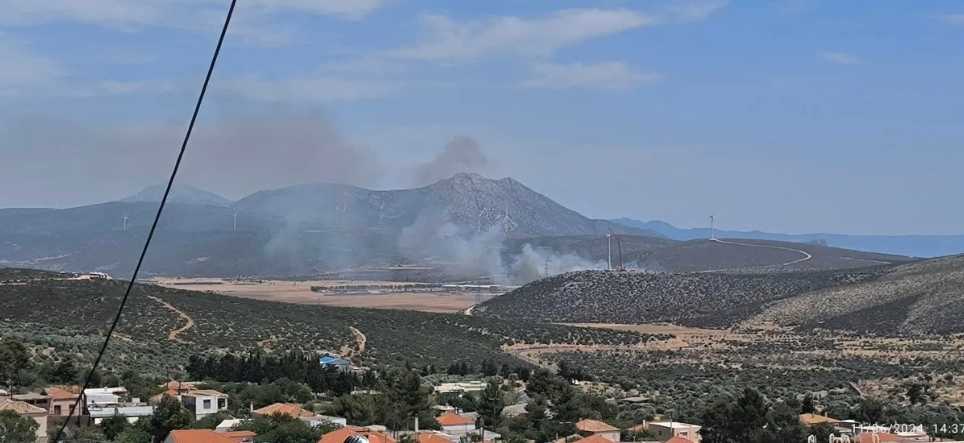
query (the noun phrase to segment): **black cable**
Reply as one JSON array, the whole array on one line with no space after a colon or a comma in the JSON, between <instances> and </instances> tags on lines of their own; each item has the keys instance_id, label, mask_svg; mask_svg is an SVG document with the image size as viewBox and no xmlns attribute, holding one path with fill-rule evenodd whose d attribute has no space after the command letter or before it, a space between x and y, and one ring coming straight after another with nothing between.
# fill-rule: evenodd
<instances>
[{"instance_id":1,"label":"black cable","mask_svg":"<svg viewBox=\"0 0 964 443\"><path fill-rule=\"evenodd\" d=\"M93 365L87 375L79 396L70 412L77 411L77 421L79 426L82 410L78 409L84 399L83 393L88 389L93 375L97 368L107 348L113 333L121 318L125 306L133 288L171 190L190 138L217 61L237 0L231 0L223 26L191 118L178 155L163 195L161 199L151 227L140 255L115 316ZM59 442L69 421L69 416L60 427L53 442Z\"/></svg>"}]
</instances>

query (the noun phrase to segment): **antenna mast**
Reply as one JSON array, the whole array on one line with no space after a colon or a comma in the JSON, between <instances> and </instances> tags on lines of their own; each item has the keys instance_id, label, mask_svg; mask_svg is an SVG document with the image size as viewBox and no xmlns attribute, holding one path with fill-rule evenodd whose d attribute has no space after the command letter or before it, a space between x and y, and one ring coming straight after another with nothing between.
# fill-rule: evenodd
<instances>
[{"instance_id":1,"label":"antenna mast","mask_svg":"<svg viewBox=\"0 0 964 443\"><path fill-rule=\"evenodd\" d=\"M123 232L127 232L128 225L128 221L129 217L125 215L122 218L122 228Z\"/></svg>"},{"instance_id":2,"label":"antenna mast","mask_svg":"<svg viewBox=\"0 0 964 443\"><path fill-rule=\"evenodd\" d=\"M611 232L606 235L607 239L607 243L608 251L607 255L608 257L608 269L611 270L613 269L612 252L612 234Z\"/></svg>"},{"instance_id":3,"label":"antenna mast","mask_svg":"<svg viewBox=\"0 0 964 443\"><path fill-rule=\"evenodd\" d=\"M239 215L238 211L235 211L233 215L233 232L237 233L237 229L238 213Z\"/></svg>"},{"instance_id":4,"label":"antenna mast","mask_svg":"<svg viewBox=\"0 0 964 443\"><path fill-rule=\"evenodd\" d=\"M710 240L716 240L715 229L715 218L712 214L709 218L710 218Z\"/></svg>"}]
</instances>

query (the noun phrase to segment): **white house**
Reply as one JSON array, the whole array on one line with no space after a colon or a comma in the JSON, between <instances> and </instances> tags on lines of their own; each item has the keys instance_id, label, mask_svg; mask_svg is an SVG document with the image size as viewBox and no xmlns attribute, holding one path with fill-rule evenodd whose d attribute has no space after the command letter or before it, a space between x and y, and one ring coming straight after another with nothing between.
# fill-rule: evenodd
<instances>
[{"instance_id":1,"label":"white house","mask_svg":"<svg viewBox=\"0 0 964 443\"><path fill-rule=\"evenodd\" d=\"M180 394L180 400L183 406L194 414L196 419L200 419L228 408L228 395L215 390L191 390L187 392Z\"/></svg>"},{"instance_id":2,"label":"white house","mask_svg":"<svg viewBox=\"0 0 964 443\"><path fill-rule=\"evenodd\" d=\"M700 432L701 426L673 421L651 422L646 423L647 428L655 437L661 441L665 441L675 437L681 437L696 443L701 443L701 439Z\"/></svg>"},{"instance_id":3,"label":"white house","mask_svg":"<svg viewBox=\"0 0 964 443\"><path fill-rule=\"evenodd\" d=\"M153 416L154 407L141 402L135 397L126 402L127 390L122 387L113 387L111 388L94 388L84 390L85 404L88 413L93 420L95 424L99 424L106 418L117 416L125 417L132 424L140 418Z\"/></svg>"},{"instance_id":4,"label":"white house","mask_svg":"<svg viewBox=\"0 0 964 443\"><path fill-rule=\"evenodd\" d=\"M457 414L453 412L448 412L437 417L436 421L441 427L444 433L455 436L462 436L474 433L477 431L476 422L473 418Z\"/></svg>"}]
</instances>

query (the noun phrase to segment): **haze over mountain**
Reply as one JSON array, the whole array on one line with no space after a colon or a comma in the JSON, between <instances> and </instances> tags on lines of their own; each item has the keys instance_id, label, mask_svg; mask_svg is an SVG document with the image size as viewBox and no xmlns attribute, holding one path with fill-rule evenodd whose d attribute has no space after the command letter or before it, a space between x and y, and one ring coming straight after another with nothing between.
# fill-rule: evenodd
<instances>
[{"instance_id":1,"label":"haze over mountain","mask_svg":"<svg viewBox=\"0 0 964 443\"><path fill-rule=\"evenodd\" d=\"M504 263L500 252L503 239L537 236L602 235L608 232L646 234L639 230L583 216L509 178L493 180L472 174L459 174L421 188L379 191L338 184L300 185L256 193L230 204L214 194L190 187L179 187L166 210L145 266L148 273L190 275L302 275L351 267L423 263L445 264L467 274L504 276L516 262ZM64 209L0 209L0 264L78 271L101 270L123 274L132 266L155 209L156 188L150 188L121 201ZM238 218L238 229L234 230L235 213Z\"/></svg>"},{"instance_id":2,"label":"haze over mountain","mask_svg":"<svg viewBox=\"0 0 964 443\"><path fill-rule=\"evenodd\" d=\"M232 201L220 195L189 185L175 185L172 190L167 202L172 203L223 206L230 206ZM139 192L119 200L122 202L160 202L167 184L157 184L145 188Z\"/></svg>"},{"instance_id":3,"label":"haze over mountain","mask_svg":"<svg viewBox=\"0 0 964 443\"><path fill-rule=\"evenodd\" d=\"M859 235L826 233L794 234L776 233L757 231L717 230L716 235L720 237L807 243L815 242L843 248L919 257L934 257L964 253L964 235ZM682 240L705 239L710 237L710 228L679 228L660 220L644 221L627 218L612 219L611 221L625 226L654 232L671 239Z\"/></svg>"}]
</instances>

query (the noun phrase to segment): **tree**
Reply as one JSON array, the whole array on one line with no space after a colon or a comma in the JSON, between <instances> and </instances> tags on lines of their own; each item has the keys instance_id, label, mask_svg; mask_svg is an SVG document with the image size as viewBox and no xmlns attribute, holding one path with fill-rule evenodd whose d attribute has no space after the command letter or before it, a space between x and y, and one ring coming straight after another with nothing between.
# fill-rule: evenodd
<instances>
[{"instance_id":1,"label":"tree","mask_svg":"<svg viewBox=\"0 0 964 443\"><path fill-rule=\"evenodd\" d=\"M800 413L804 414L811 413L809 414L815 413L816 409L815 402L812 394L808 393L804 397L801 404Z\"/></svg>"},{"instance_id":2,"label":"tree","mask_svg":"<svg viewBox=\"0 0 964 443\"><path fill-rule=\"evenodd\" d=\"M105 437L109 440L113 440L128 427L128 423L125 417L119 416L113 416L102 420L101 425L102 431Z\"/></svg>"},{"instance_id":3,"label":"tree","mask_svg":"<svg viewBox=\"0 0 964 443\"><path fill-rule=\"evenodd\" d=\"M116 437L114 441L117 443L152 443L152 436L150 431L146 429L147 425L141 425L141 423L147 423L144 419L136 425L128 427Z\"/></svg>"},{"instance_id":4,"label":"tree","mask_svg":"<svg viewBox=\"0 0 964 443\"><path fill-rule=\"evenodd\" d=\"M78 377L78 371L72 359L68 357L62 360L56 364L49 375L50 381L54 383L70 384L75 382Z\"/></svg>"},{"instance_id":5,"label":"tree","mask_svg":"<svg viewBox=\"0 0 964 443\"><path fill-rule=\"evenodd\" d=\"M8 338L0 342L0 382L8 386L19 384L19 373L21 369L28 369L31 365L30 355L26 347L21 343L10 338Z\"/></svg>"},{"instance_id":6,"label":"tree","mask_svg":"<svg viewBox=\"0 0 964 443\"><path fill-rule=\"evenodd\" d=\"M778 402L771 407L766 416L766 421L764 439L759 443L774 442L801 442L805 441L807 434L806 430L801 424L799 420L798 405L785 402Z\"/></svg>"},{"instance_id":7,"label":"tree","mask_svg":"<svg viewBox=\"0 0 964 443\"><path fill-rule=\"evenodd\" d=\"M335 429L331 427L311 427L301 420L286 414L277 414L267 417L256 417L250 421L244 422L239 426L239 430L248 430L257 433L256 442L289 443L315 442L325 433Z\"/></svg>"},{"instance_id":8,"label":"tree","mask_svg":"<svg viewBox=\"0 0 964 443\"><path fill-rule=\"evenodd\" d=\"M482 391L479 402L479 407L478 411L486 426L497 426L501 418L501 413L505 405L501 388L501 380L494 378L488 380L486 388Z\"/></svg>"},{"instance_id":9,"label":"tree","mask_svg":"<svg viewBox=\"0 0 964 443\"><path fill-rule=\"evenodd\" d=\"M167 436L171 430L187 428L191 422L191 415L189 411L182 407L181 403L176 398L164 395L155 410L154 414L150 421L150 428L155 442L162 442Z\"/></svg>"},{"instance_id":10,"label":"tree","mask_svg":"<svg viewBox=\"0 0 964 443\"><path fill-rule=\"evenodd\" d=\"M12 411L6 410L0 412L0 442L31 442L36 440L36 433L39 427L38 423L31 418L21 416Z\"/></svg>"}]
</instances>

